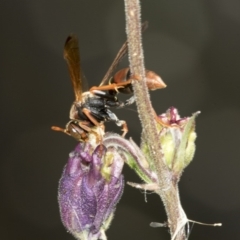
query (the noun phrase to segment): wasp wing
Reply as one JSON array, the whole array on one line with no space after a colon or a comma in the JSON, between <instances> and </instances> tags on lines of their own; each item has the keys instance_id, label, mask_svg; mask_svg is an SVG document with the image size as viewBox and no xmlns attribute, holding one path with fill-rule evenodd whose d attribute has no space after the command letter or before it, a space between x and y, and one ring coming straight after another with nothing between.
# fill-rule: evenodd
<instances>
[{"instance_id":1,"label":"wasp wing","mask_svg":"<svg viewBox=\"0 0 240 240\"><path fill-rule=\"evenodd\" d=\"M79 48L78 44L78 40L76 36L72 34L66 40L64 48L64 58L67 62L68 67L73 88L75 95L75 100L77 101L81 101L82 94L83 90L82 91L83 83L83 79L84 79L82 71L81 73L80 61Z\"/></svg>"},{"instance_id":2,"label":"wasp wing","mask_svg":"<svg viewBox=\"0 0 240 240\"><path fill-rule=\"evenodd\" d=\"M110 67L103 78L99 86L105 85L108 84L108 83L113 72L115 70L119 63L126 54L127 54L128 50L128 42L126 41L122 46L118 52ZM148 26L148 22L146 20L142 25L142 32L146 30Z\"/></svg>"},{"instance_id":3,"label":"wasp wing","mask_svg":"<svg viewBox=\"0 0 240 240\"><path fill-rule=\"evenodd\" d=\"M108 80L109 81L111 76L113 72L114 71L121 60L127 53L128 51L128 45L127 40L122 46L114 60L106 73L104 77L99 86L100 86L108 84Z\"/></svg>"}]
</instances>

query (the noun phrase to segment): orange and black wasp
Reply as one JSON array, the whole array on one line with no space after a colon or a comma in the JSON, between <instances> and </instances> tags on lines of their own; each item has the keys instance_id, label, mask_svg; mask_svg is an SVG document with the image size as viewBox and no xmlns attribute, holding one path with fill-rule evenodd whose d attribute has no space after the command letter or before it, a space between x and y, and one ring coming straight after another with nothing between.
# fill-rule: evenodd
<instances>
[{"instance_id":1,"label":"orange and black wasp","mask_svg":"<svg viewBox=\"0 0 240 240\"><path fill-rule=\"evenodd\" d=\"M65 129L54 126L51 128L56 131L61 131L73 137L79 141L87 141L90 132L96 133L94 127L102 127L104 130L104 122L111 121L115 122L118 126L122 126L123 135L124 137L128 130L126 122L123 120L119 120L115 114L109 108L121 108L134 102L134 99L124 102L119 101L117 97L118 92L127 93L131 93L133 92L131 83L134 79L130 72L129 68L122 69L111 78L113 72L120 61L127 53L127 42L124 43L104 77L99 86L93 87L88 91L82 91L85 79L81 70L78 42L76 35L70 35L65 42L64 51L64 58L67 62L68 67L75 95L75 99L70 110L70 120L67 124ZM151 71L146 70L146 76L148 89L153 90L165 87L164 83L158 75Z\"/></svg>"}]
</instances>

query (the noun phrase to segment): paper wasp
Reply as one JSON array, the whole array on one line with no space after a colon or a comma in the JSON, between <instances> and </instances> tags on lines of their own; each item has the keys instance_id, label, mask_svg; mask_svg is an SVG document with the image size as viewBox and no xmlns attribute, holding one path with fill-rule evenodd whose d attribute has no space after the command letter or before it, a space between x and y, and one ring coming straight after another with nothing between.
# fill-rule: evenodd
<instances>
[{"instance_id":1,"label":"paper wasp","mask_svg":"<svg viewBox=\"0 0 240 240\"><path fill-rule=\"evenodd\" d=\"M70 110L70 120L67 124L65 129L54 126L51 128L56 131L61 131L73 137L79 141L87 141L89 133L94 131L98 136L98 133L95 128L102 129L102 134L104 134L104 122L109 121L115 122L118 126L122 126L123 135L124 137L128 130L126 122L123 120L119 120L115 114L109 108L119 108L131 104L134 100L123 102L119 101L117 97L118 92L129 93L133 92L131 83L133 79L130 73L129 69L124 69L118 72L112 77L112 73L120 61L127 53L127 42L125 42L105 75L99 86L90 88L90 90L85 92L82 89L84 77L80 67L80 61L78 41L75 35L70 35L65 42L64 51L64 57L67 62L68 67L75 95L75 100ZM158 75L151 71L147 71L146 77L149 83L148 86L150 90L153 90L165 87L164 83Z\"/></svg>"}]
</instances>

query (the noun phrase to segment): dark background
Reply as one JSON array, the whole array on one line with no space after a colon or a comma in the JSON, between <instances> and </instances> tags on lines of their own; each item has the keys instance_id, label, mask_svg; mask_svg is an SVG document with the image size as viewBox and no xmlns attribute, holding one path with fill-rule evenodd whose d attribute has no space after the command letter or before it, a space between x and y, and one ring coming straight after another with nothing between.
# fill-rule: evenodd
<instances>
[{"instance_id":1,"label":"dark background","mask_svg":"<svg viewBox=\"0 0 240 240\"><path fill-rule=\"evenodd\" d=\"M50 1L44 0L24 1L2 0L0 4L0 92L1 103L0 212L0 240L45 240L74 239L66 231L60 221L57 202L58 181L70 151L75 147L76 143L71 137L50 130L51 125L64 126L68 120L69 109L74 97L71 86L65 61L63 59L63 45L69 33L76 33L80 40L82 65L90 87L99 83L121 45L126 40L123 0L104 0L98 1L68 0ZM240 4L239 0L169 0L145 1L141 2L143 20L149 20L149 28L144 34L145 65L160 74L168 86L166 89L151 93L153 104L158 113L163 113L170 105L179 108L181 116L188 116L200 109L202 113L197 119L197 150L193 161L183 174L180 184L180 193L183 206L190 219L209 223L222 222L223 226L218 228L194 225L189 239L240 239L240 178L239 174L240 164L240 96ZM147 204L144 200L144 195L138 190L126 186L124 195L117 209L115 218L111 227L107 232L109 239L170 239L166 228L153 229L148 226L151 221L165 222L166 218L162 204L158 197L152 194L147 196ZM136 111L124 109L115 111L119 118L127 121L130 130L127 137L132 136L137 143L140 137L140 126ZM125 178L129 181L139 181L135 174L125 166ZM109 123L106 129L120 132L120 129ZM120 66L127 66L127 59Z\"/></svg>"}]
</instances>

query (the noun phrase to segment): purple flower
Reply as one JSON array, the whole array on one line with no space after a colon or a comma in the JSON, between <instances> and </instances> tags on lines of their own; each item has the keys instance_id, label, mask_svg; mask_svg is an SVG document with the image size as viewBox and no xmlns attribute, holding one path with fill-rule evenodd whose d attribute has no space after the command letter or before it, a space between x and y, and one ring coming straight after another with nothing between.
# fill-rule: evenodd
<instances>
[{"instance_id":1,"label":"purple flower","mask_svg":"<svg viewBox=\"0 0 240 240\"><path fill-rule=\"evenodd\" d=\"M58 201L59 201L60 213L63 224L67 229L76 239L89 240L106 239L105 232L111 222L115 208L122 194L124 186L124 181L123 176L121 173L124 162L114 147L107 148L103 145L99 145L95 147L89 143L79 143L73 152L70 153L68 161L65 167L59 184Z\"/></svg>"}]
</instances>

